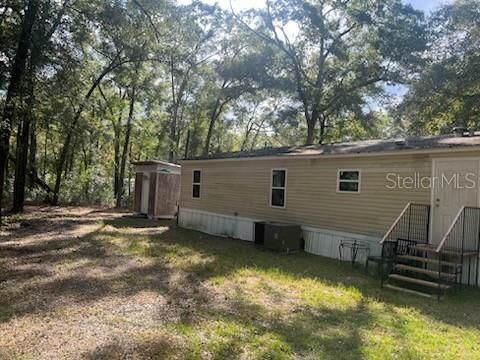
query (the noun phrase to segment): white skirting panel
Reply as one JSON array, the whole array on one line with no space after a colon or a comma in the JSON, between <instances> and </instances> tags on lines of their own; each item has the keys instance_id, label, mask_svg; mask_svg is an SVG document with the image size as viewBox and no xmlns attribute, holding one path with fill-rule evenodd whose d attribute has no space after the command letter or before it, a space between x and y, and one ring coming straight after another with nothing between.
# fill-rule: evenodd
<instances>
[{"instance_id":1,"label":"white skirting panel","mask_svg":"<svg viewBox=\"0 0 480 360\"><path fill-rule=\"evenodd\" d=\"M179 215L179 225L182 227L200 231L215 235L230 237L250 241L254 241L254 224L256 220L242 217L237 217L190 209L180 208ZM306 226L302 226L303 234L305 241L305 251L314 254L332 258L339 259L339 245L342 240L358 240L368 244L370 248L370 255L379 255L381 251L381 247L379 243L380 239L373 238L362 235L314 228ZM365 252L358 251L357 261L365 261ZM344 255L343 260L350 260L350 253L348 249L344 249L343 253Z\"/></svg>"},{"instance_id":2,"label":"white skirting panel","mask_svg":"<svg viewBox=\"0 0 480 360\"><path fill-rule=\"evenodd\" d=\"M179 225L182 227L201 231L209 234L234 238L250 241L254 241L254 220L246 218L217 214L203 211L180 208L179 211Z\"/></svg>"},{"instance_id":3,"label":"white skirting panel","mask_svg":"<svg viewBox=\"0 0 480 360\"><path fill-rule=\"evenodd\" d=\"M254 241L254 224L256 220L242 217L237 217L190 209L180 208L178 221L180 226L186 228L201 231L209 234L234 238L250 241ZM313 254L336 259L340 259L339 252L339 246L342 241L347 240L351 241L356 240L368 244L370 249L370 255L381 255L381 250L380 239L363 235L315 228L307 226L302 226L303 236L305 240L305 251ZM475 261L472 261L471 272L471 284L475 283L475 273L476 267ZM357 255L357 262L364 263L366 252L359 251ZM345 248L342 255L342 260L350 261L350 250ZM467 284L468 272L468 266L465 264L463 276L463 282Z\"/></svg>"},{"instance_id":4,"label":"white skirting panel","mask_svg":"<svg viewBox=\"0 0 480 360\"><path fill-rule=\"evenodd\" d=\"M472 257L470 260L470 267L469 264L469 260L468 258L464 260L463 275L462 281L465 285L469 283L469 269L470 271L470 284L472 285L476 285L476 281L477 277L476 273L475 273L477 269L477 259L476 259ZM480 281L480 266L478 269L478 273L479 283ZM480 282L479 285L480 287Z\"/></svg>"},{"instance_id":5,"label":"white skirting panel","mask_svg":"<svg viewBox=\"0 0 480 360\"><path fill-rule=\"evenodd\" d=\"M337 259L340 259L339 246L342 241L346 240L351 241L356 240L369 245L369 255L381 255L381 250L380 239L369 237L364 235L321 229L304 226L302 228L305 241L305 251L314 254ZM342 260L350 260L351 256L350 249L344 248L342 251ZM357 261L361 262L365 261L366 252L359 250L357 254Z\"/></svg>"}]
</instances>

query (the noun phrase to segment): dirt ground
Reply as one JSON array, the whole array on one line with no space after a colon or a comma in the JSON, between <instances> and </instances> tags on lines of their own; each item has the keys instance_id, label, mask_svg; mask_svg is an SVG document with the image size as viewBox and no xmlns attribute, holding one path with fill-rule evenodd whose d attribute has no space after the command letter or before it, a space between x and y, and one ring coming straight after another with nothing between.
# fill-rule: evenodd
<instances>
[{"instance_id":1,"label":"dirt ground","mask_svg":"<svg viewBox=\"0 0 480 360\"><path fill-rule=\"evenodd\" d=\"M4 228L0 234L0 358L37 358L48 359L71 358L155 358L168 351L169 336L157 326L179 316L180 308L169 303L168 293L176 290L168 288L169 278L180 275L137 257L127 255L97 240L94 235L105 228L105 221L128 216L124 213L88 208L45 208L30 208L25 216ZM160 227L139 229L139 233L162 231ZM141 281L148 281L147 286Z\"/></svg>"}]
</instances>

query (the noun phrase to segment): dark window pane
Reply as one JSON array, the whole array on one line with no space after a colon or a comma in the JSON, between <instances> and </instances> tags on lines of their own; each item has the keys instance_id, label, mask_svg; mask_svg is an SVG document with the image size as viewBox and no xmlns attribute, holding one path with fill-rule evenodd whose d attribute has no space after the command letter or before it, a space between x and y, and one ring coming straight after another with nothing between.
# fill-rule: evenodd
<instances>
[{"instance_id":1,"label":"dark window pane","mask_svg":"<svg viewBox=\"0 0 480 360\"><path fill-rule=\"evenodd\" d=\"M359 178L359 172L357 171L340 171L340 180L358 180Z\"/></svg>"},{"instance_id":2,"label":"dark window pane","mask_svg":"<svg viewBox=\"0 0 480 360\"><path fill-rule=\"evenodd\" d=\"M271 205L274 206L279 206L283 207L285 204L285 190L283 189L272 189L272 194Z\"/></svg>"},{"instance_id":3,"label":"dark window pane","mask_svg":"<svg viewBox=\"0 0 480 360\"><path fill-rule=\"evenodd\" d=\"M357 182L340 182L339 185L339 190L341 191L354 192L358 192L358 186L359 186Z\"/></svg>"},{"instance_id":4,"label":"dark window pane","mask_svg":"<svg viewBox=\"0 0 480 360\"><path fill-rule=\"evenodd\" d=\"M200 183L201 181L201 171L197 170L196 170L194 171L193 172L193 183Z\"/></svg>"},{"instance_id":5,"label":"dark window pane","mask_svg":"<svg viewBox=\"0 0 480 360\"><path fill-rule=\"evenodd\" d=\"M193 192L192 196L195 198L199 198L200 196L200 185L193 185Z\"/></svg>"},{"instance_id":6,"label":"dark window pane","mask_svg":"<svg viewBox=\"0 0 480 360\"><path fill-rule=\"evenodd\" d=\"M272 186L275 187L285 187L285 170L273 170L273 177Z\"/></svg>"}]
</instances>

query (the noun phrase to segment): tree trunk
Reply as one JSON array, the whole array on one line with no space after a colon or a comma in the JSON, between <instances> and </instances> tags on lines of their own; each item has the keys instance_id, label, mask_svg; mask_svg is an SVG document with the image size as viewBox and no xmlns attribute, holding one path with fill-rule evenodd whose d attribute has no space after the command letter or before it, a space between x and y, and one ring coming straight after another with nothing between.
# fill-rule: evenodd
<instances>
[{"instance_id":1,"label":"tree trunk","mask_svg":"<svg viewBox=\"0 0 480 360\"><path fill-rule=\"evenodd\" d=\"M86 174L87 173L90 166L91 160L91 152L90 147L89 147L88 151L85 145L85 137L82 143L83 165L83 170ZM90 204L90 196L89 192L90 186L90 176L86 175L86 180L84 186L84 192L85 198L87 203Z\"/></svg>"},{"instance_id":2,"label":"tree trunk","mask_svg":"<svg viewBox=\"0 0 480 360\"><path fill-rule=\"evenodd\" d=\"M170 129L169 139L170 141L169 162L173 163L175 155L174 148L175 141L176 137L177 117L177 104L175 86L174 63L172 58L171 60L170 67L171 83L172 105L173 107L171 112Z\"/></svg>"},{"instance_id":3,"label":"tree trunk","mask_svg":"<svg viewBox=\"0 0 480 360\"><path fill-rule=\"evenodd\" d=\"M209 126L205 143L205 146L203 151L203 155L208 155L209 151L210 151L211 141L215 124L222 111L224 106L229 102L229 99L225 100L221 102L220 98L218 98L213 109L211 114Z\"/></svg>"},{"instance_id":4,"label":"tree trunk","mask_svg":"<svg viewBox=\"0 0 480 360\"><path fill-rule=\"evenodd\" d=\"M120 152L120 143L121 129L120 131L121 125L121 111L119 117L119 118L114 128L114 172L113 187L114 197L117 198L119 192L118 183L119 185Z\"/></svg>"},{"instance_id":5,"label":"tree trunk","mask_svg":"<svg viewBox=\"0 0 480 360\"><path fill-rule=\"evenodd\" d=\"M318 121L319 115L318 111L314 110L313 109L310 116L306 119L307 121L307 136L306 140L305 145L310 145L314 144L315 128Z\"/></svg>"},{"instance_id":6,"label":"tree trunk","mask_svg":"<svg viewBox=\"0 0 480 360\"><path fill-rule=\"evenodd\" d=\"M127 91L124 92L122 97L122 88L119 89L119 95L122 101L122 105L119 110L117 119L115 122L116 113L113 107L109 103L107 98L103 92L101 87L99 86L99 91L101 95L109 109L112 117L112 126L114 134L114 149L113 190L114 198L117 199L120 170L120 156L121 158L120 149L120 145L122 133L122 128L123 108L124 110L123 101L127 95Z\"/></svg>"},{"instance_id":7,"label":"tree trunk","mask_svg":"<svg viewBox=\"0 0 480 360\"><path fill-rule=\"evenodd\" d=\"M190 140L191 134L191 130L189 129L188 128L187 133L185 145L184 158L187 159L189 155Z\"/></svg>"},{"instance_id":8,"label":"tree trunk","mask_svg":"<svg viewBox=\"0 0 480 360\"><path fill-rule=\"evenodd\" d=\"M36 125L36 120L32 115L31 122L30 138L29 142L28 161L27 168L30 175L28 178L28 187L33 190L34 184L34 180L37 176L36 158L37 148Z\"/></svg>"},{"instance_id":9,"label":"tree trunk","mask_svg":"<svg viewBox=\"0 0 480 360\"><path fill-rule=\"evenodd\" d=\"M24 114L19 120L17 138L17 143L14 186L13 207L12 212L23 212L24 205L27 174L29 174L29 188L33 188L34 180L36 176L35 164L36 146L35 121L33 113L33 109L35 104L35 77L42 50L49 40L53 35L60 24L69 0L65 0L61 9L58 13L56 18L53 24L47 32L42 36L38 37L32 42L28 68L25 84L25 105Z\"/></svg>"},{"instance_id":10,"label":"tree trunk","mask_svg":"<svg viewBox=\"0 0 480 360\"><path fill-rule=\"evenodd\" d=\"M135 97L135 87L133 87L131 95L128 119L127 119L125 139L121 159L120 170L118 180L118 192L116 198L116 205L119 209L121 206L124 188L124 182L126 163L127 159L131 133L133 116L134 111Z\"/></svg>"},{"instance_id":11,"label":"tree trunk","mask_svg":"<svg viewBox=\"0 0 480 360\"><path fill-rule=\"evenodd\" d=\"M132 168L133 167L129 166L128 177L128 196L129 200L131 196L131 186L132 172ZM132 143L130 143L129 148L129 154L128 156L131 162L132 159Z\"/></svg>"},{"instance_id":12,"label":"tree trunk","mask_svg":"<svg viewBox=\"0 0 480 360\"><path fill-rule=\"evenodd\" d=\"M30 121L29 116L27 113L22 123L20 121L18 127L17 142L16 157L14 186L13 203L12 212L16 213L23 212L25 195L26 174L28 157L28 147L30 128Z\"/></svg>"},{"instance_id":13,"label":"tree trunk","mask_svg":"<svg viewBox=\"0 0 480 360\"><path fill-rule=\"evenodd\" d=\"M75 158L75 150L77 147L79 136L78 138L78 134L75 138L70 151L69 153L69 157L67 163L67 165L65 169L65 177L67 177L69 173L72 173L74 168Z\"/></svg>"},{"instance_id":14,"label":"tree trunk","mask_svg":"<svg viewBox=\"0 0 480 360\"><path fill-rule=\"evenodd\" d=\"M76 112L75 113L72 121L66 135L64 143L61 149L57 164L56 173L56 179L54 188L54 192L52 202L54 205L58 204L58 200L61 183L62 179L62 175L70 146L75 131L80 118L85 107L89 99L97 87L108 73L120 65L120 63L114 64L118 60L118 56L108 65L93 83Z\"/></svg>"},{"instance_id":15,"label":"tree trunk","mask_svg":"<svg viewBox=\"0 0 480 360\"><path fill-rule=\"evenodd\" d=\"M254 150L256 146L257 141L259 134L263 127L266 120L266 116L265 118L264 116L260 124L258 124L256 131L251 143L250 150Z\"/></svg>"},{"instance_id":16,"label":"tree trunk","mask_svg":"<svg viewBox=\"0 0 480 360\"><path fill-rule=\"evenodd\" d=\"M184 93L185 93L188 83L190 71L191 71L193 67L188 68L184 75L180 85L177 92L176 90L175 83L175 64L172 58L170 63L171 83L172 105L171 115L170 130L169 139L170 141L169 162L176 162L178 154L178 146L180 135L178 129L178 120L179 109L181 105Z\"/></svg>"},{"instance_id":17,"label":"tree trunk","mask_svg":"<svg viewBox=\"0 0 480 360\"><path fill-rule=\"evenodd\" d=\"M26 69L29 52L31 48L31 41L33 28L37 15L39 4L39 0L30 0L23 19L22 28L15 57L10 74L10 82L7 91L4 110L0 125L0 225L2 220L1 213L5 176L9 152L9 142L13 121L17 114L19 102L22 92L22 84Z\"/></svg>"},{"instance_id":18,"label":"tree trunk","mask_svg":"<svg viewBox=\"0 0 480 360\"><path fill-rule=\"evenodd\" d=\"M217 99L211 113L208 130L205 142L204 150L203 151L203 155L208 155L208 154L210 150L210 145L216 118L217 116L217 111L220 101L219 97Z\"/></svg>"},{"instance_id":19,"label":"tree trunk","mask_svg":"<svg viewBox=\"0 0 480 360\"><path fill-rule=\"evenodd\" d=\"M305 143L305 145L312 145L314 142L314 134L315 130L314 126L310 123L307 123L307 137Z\"/></svg>"},{"instance_id":20,"label":"tree trunk","mask_svg":"<svg viewBox=\"0 0 480 360\"><path fill-rule=\"evenodd\" d=\"M53 192L51 188L41 179L38 176L34 177L32 173L27 174L32 177L34 180L34 186L38 187L48 193L46 194L50 194ZM11 155L7 158L13 163L14 166L16 163L16 159L12 156Z\"/></svg>"},{"instance_id":21,"label":"tree trunk","mask_svg":"<svg viewBox=\"0 0 480 360\"><path fill-rule=\"evenodd\" d=\"M25 103L25 108L22 112L23 116L18 123L17 142L16 157L13 202L12 212L16 213L23 212L24 207L27 167L28 165L28 155L31 127L33 118L34 94L34 87L35 65L36 56L32 53L30 60L30 64L28 74L28 79L26 80L25 91L26 98Z\"/></svg>"},{"instance_id":22,"label":"tree trunk","mask_svg":"<svg viewBox=\"0 0 480 360\"><path fill-rule=\"evenodd\" d=\"M326 124L326 120L324 116L322 116L319 122L320 127L319 140L319 144L322 144L324 140Z\"/></svg>"},{"instance_id":23,"label":"tree trunk","mask_svg":"<svg viewBox=\"0 0 480 360\"><path fill-rule=\"evenodd\" d=\"M43 158L42 177L45 182L46 180L47 166L48 160L48 156L47 158L48 152L48 144L49 144L48 140L50 136L50 126L49 121L50 120L46 119L45 136L43 152Z\"/></svg>"},{"instance_id":24,"label":"tree trunk","mask_svg":"<svg viewBox=\"0 0 480 360\"><path fill-rule=\"evenodd\" d=\"M253 130L255 123L254 119L256 114L257 109L260 103L258 102L257 102L247 122L246 130L244 139L241 146L241 151L245 150L251 133Z\"/></svg>"}]
</instances>

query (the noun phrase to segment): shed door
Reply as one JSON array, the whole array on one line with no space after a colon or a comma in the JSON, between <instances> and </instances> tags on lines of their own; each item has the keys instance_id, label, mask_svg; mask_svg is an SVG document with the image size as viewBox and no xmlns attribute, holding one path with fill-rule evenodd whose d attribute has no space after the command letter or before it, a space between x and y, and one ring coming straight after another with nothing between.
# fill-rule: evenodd
<instances>
[{"instance_id":1,"label":"shed door","mask_svg":"<svg viewBox=\"0 0 480 360\"><path fill-rule=\"evenodd\" d=\"M433 165L433 170L432 213L432 232L431 243L436 244L440 242L452 223L461 207L464 206L479 206L478 182L479 178L479 160L475 158L465 158L463 159L435 159Z\"/></svg>"},{"instance_id":2,"label":"shed door","mask_svg":"<svg viewBox=\"0 0 480 360\"><path fill-rule=\"evenodd\" d=\"M149 198L149 191L150 187L149 178L149 174L147 173L143 173L142 183L141 204L141 213L144 214L148 214Z\"/></svg>"}]
</instances>

